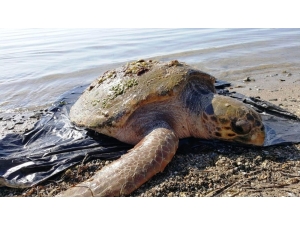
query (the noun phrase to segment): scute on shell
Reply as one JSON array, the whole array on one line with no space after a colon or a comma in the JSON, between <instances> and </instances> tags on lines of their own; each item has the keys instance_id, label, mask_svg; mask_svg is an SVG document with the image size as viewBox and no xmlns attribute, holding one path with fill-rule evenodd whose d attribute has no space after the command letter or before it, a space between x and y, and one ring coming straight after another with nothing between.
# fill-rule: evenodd
<instances>
[{"instance_id":1,"label":"scute on shell","mask_svg":"<svg viewBox=\"0 0 300 225\"><path fill-rule=\"evenodd\" d=\"M141 106L153 102L162 101L166 99L179 97L178 96L187 82L189 78L196 75L202 79L205 85L210 85L214 90L214 77L193 68L184 63L181 63L176 60L167 63L150 60L139 60L127 64L121 67L106 72L92 83L85 91L71 109L70 114L71 121L80 126L84 126L93 129L98 129L121 126L132 113L136 109Z\"/></svg>"}]
</instances>

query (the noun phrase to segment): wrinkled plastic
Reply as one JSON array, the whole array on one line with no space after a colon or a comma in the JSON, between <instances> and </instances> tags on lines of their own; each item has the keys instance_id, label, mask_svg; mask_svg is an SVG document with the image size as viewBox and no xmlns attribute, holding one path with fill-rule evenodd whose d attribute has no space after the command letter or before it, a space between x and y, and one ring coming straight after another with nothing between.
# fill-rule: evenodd
<instances>
[{"instance_id":1,"label":"wrinkled plastic","mask_svg":"<svg viewBox=\"0 0 300 225\"><path fill-rule=\"evenodd\" d=\"M90 160L95 158L106 159L113 159L118 157L125 153L131 146L120 142L115 139L99 134L93 131L74 126L70 121L68 116L70 108L87 86L81 86L65 93L59 99L35 125L32 130L21 135L15 134L9 134L0 140L0 186L17 187L22 188L32 186L78 163Z\"/></svg>"},{"instance_id":2,"label":"wrinkled plastic","mask_svg":"<svg viewBox=\"0 0 300 225\"><path fill-rule=\"evenodd\" d=\"M21 188L29 187L39 183L76 164L95 159L114 159L119 157L128 151L133 146L122 143L115 139L95 132L90 130L77 127L72 124L69 119L69 112L70 108L87 86L81 86L69 91L62 95L59 99L35 125L33 129L21 135L17 134L7 134L4 138L0 139L0 186L16 187ZM265 141L264 146L283 144L296 143L300 143L300 121L296 116L270 103L253 98L249 98L243 95L226 91L223 87L231 85L229 83L221 81L217 81L215 85L219 94L230 96L246 103L250 105L262 115L267 132L267 137ZM180 149L189 149L210 143L218 143L220 142L209 140L191 139L180 140Z\"/></svg>"}]
</instances>

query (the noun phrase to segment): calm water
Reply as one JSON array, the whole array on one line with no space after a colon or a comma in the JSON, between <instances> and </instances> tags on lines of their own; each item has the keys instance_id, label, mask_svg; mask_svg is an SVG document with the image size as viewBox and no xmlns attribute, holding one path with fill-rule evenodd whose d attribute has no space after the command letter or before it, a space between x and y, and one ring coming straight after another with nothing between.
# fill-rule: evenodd
<instances>
[{"instance_id":1,"label":"calm water","mask_svg":"<svg viewBox=\"0 0 300 225\"><path fill-rule=\"evenodd\" d=\"M26 29L0 30L0 112L49 106L62 93L76 86L89 83L102 73L125 62L137 59L150 57L162 60L178 59L191 64L219 78L230 80L239 78L246 73L259 73L274 70L280 68L299 67L300 53L300 29Z\"/></svg>"}]
</instances>

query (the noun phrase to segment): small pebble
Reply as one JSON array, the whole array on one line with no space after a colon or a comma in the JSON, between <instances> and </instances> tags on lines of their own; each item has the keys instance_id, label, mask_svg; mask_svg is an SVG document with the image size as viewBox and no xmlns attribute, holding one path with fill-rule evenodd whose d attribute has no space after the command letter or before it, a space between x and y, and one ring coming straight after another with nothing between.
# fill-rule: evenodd
<instances>
[{"instance_id":1,"label":"small pebble","mask_svg":"<svg viewBox=\"0 0 300 225\"><path fill-rule=\"evenodd\" d=\"M14 124L10 126L6 129L10 130L14 129L15 125L16 124Z\"/></svg>"},{"instance_id":2,"label":"small pebble","mask_svg":"<svg viewBox=\"0 0 300 225\"><path fill-rule=\"evenodd\" d=\"M35 113L35 114L30 116L30 118L38 118L36 119L40 118L41 114L42 113Z\"/></svg>"},{"instance_id":3,"label":"small pebble","mask_svg":"<svg viewBox=\"0 0 300 225\"><path fill-rule=\"evenodd\" d=\"M252 81L251 80L250 77L247 77L243 79L243 81L248 82Z\"/></svg>"}]
</instances>

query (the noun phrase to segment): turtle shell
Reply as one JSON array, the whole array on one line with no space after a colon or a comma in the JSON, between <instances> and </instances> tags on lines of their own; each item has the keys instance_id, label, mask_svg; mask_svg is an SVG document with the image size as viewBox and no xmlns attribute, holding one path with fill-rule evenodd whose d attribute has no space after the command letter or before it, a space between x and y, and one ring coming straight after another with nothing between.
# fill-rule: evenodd
<instances>
[{"instance_id":1,"label":"turtle shell","mask_svg":"<svg viewBox=\"0 0 300 225\"><path fill-rule=\"evenodd\" d=\"M171 98L179 98L182 92L192 92L192 88L187 83L193 83L193 77L203 86L204 85L209 92L215 92L214 86L215 78L205 73L195 69L184 63L180 63L176 60L169 62L160 62L149 60L141 60L129 63L119 68L108 71L91 83L91 84L84 92L72 107L70 113L70 119L77 125L100 131L116 127L122 126L130 115L138 108L147 104L167 100Z\"/></svg>"}]
</instances>

